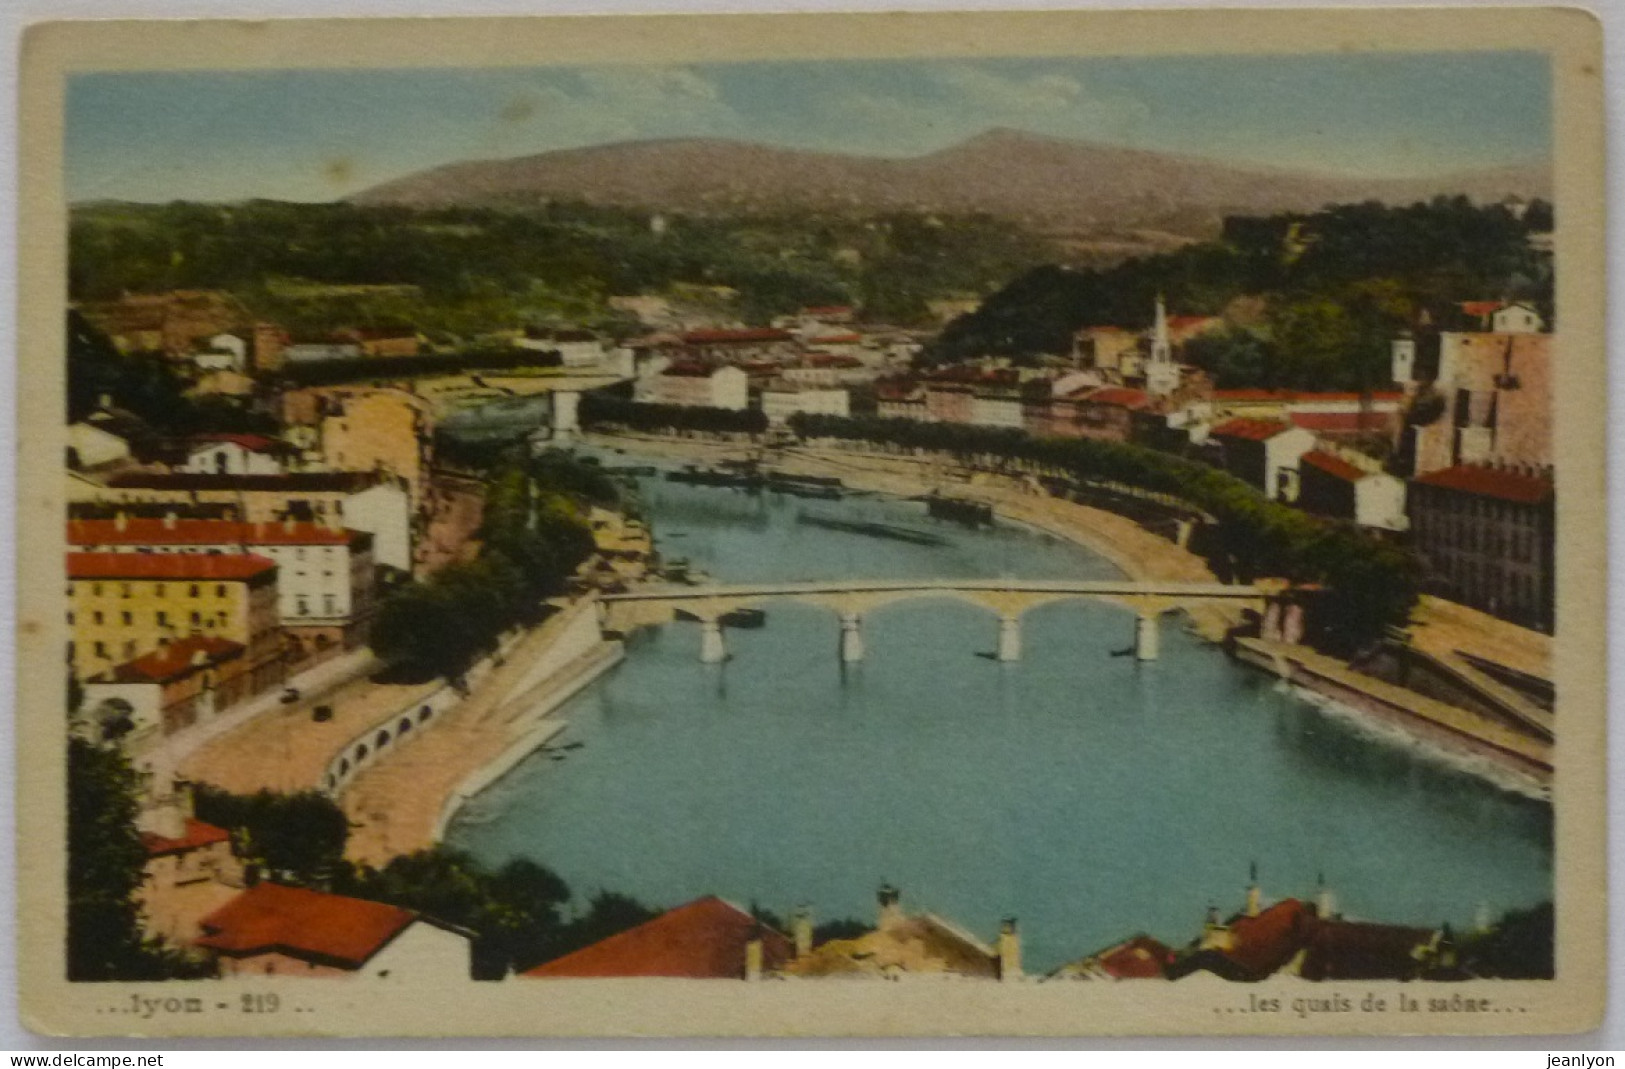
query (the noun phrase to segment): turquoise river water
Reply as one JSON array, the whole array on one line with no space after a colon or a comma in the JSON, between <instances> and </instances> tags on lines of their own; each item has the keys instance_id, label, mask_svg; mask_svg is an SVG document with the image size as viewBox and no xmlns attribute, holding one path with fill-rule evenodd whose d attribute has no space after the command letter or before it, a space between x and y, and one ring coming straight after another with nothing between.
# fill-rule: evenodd
<instances>
[{"instance_id":1,"label":"turquoise river water","mask_svg":"<svg viewBox=\"0 0 1625 1069\"><path fill-rule=\"evenodd\" d=\"M1267 898L1312 894L1321 873L1349 916L1400 923L1469 922L1478 910L1528 906L1552 896L1551 809L1319 709L1164 620L1160 660L1146 665L1110 653L1132 643L1132 618L1125 609L1081 600L1038 608L1023 618L1023 661L1005 666L991 659L998 625L992 614L950 599L895 603L863 619L866 661L843 669L837 655L839 624L832 612L791 602L769 602L764 628L728 631L729 663L700 664L698 625L679 622L630 635L625 662L562 708L570 726L553 743L582 742L562 758L536 753L458 813L447 839L489 863L530 856L562 875L582 899L607 888L668 908L707 893L786 914L802 902L819 918L873 918L875 887L886 880L903 889L906 908L935 910L989 939L1004 915L1020 919L1028 971L1046 970L1141 930L1176 945L1196 935L1208 905L1237 909L1254 860ZM848 577L1113 577L1111 564L1062 540L1007 524L978 532L926 518L921 504L875 497L809 501L643 479L643 495L661 550L722 581ZM942 544L926 545L813 526L807 515L876 520L931 531Z\"/></svg>"}]
</instances>

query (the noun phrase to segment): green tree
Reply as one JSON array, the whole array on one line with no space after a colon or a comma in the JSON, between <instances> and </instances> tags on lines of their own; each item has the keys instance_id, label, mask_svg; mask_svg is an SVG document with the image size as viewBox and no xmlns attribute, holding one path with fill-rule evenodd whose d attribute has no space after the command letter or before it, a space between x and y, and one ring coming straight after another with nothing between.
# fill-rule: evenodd
<instances>
[{"instance_id":1,"label":"green tree","mask_svg":"<svg viewBox=\"0 0 1625 1069\"><path fill-rule=\"evenodd\" d=\"M243 861L257 867L264 876L280 882L320 888L327 887L342 867L349 829L346 813L330 797L313 790L285 794L265 789L249 795L233 794L206 783L194 787L194 806L199 819L231 830Z\"/></svg>"},{"instance_id":2,"label":"green tree","mask_svg":"<svg viewBox=\"0 0 1625 1069\"><path fill-rule=\"evenodd\" d=\"M67 847L68 861L66 974L70 981L145 981L209 976L211 967L143 935L135 895L142 882L147 855L135 823L138 812L138 777L122 753L75 738L69 741Z\"/></svg>"}]
</instances>

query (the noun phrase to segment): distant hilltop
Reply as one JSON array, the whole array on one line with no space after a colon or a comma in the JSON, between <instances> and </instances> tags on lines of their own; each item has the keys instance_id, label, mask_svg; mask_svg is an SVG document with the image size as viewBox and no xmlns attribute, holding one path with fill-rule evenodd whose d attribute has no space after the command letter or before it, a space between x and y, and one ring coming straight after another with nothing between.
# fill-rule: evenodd
<instances>
[{"instance_id":1,"label":"distant hilltop","mask_svg":"<svg viewBox=\"0 0 1625 1069\"><path fill-rule=\"evenodd\" d=\"M660 210L717 213L800 208L863 214L891 211L984 212L1053 232L1086 232L1110 228L1161 227L1181 233L1206 228L1224 215L1315 209L1329 203L1375 200L1396 204L1462 193L1481 203L1514 196L1550 198L1550 167L1544 162L1412 179L1370 179L1242 164L1055 138L996 128L940 151L912 158L887 158L816 152L719 139L648 140L606 144L502 160L469 161L445 165L380 184L347 198L355 203L423 207L470 206L520 208L559 199Z\"/></svg>"}]
</instances>

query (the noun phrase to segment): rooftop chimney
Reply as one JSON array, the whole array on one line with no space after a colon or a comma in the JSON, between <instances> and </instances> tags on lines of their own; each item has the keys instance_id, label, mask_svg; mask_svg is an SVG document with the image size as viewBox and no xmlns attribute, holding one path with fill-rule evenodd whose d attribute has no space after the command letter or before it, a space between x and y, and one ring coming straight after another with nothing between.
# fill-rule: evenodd
<instances>
[{"instance_id":1,"label":"rooftop chimney","mask_svg":"<svg viewBox=\"0 0 1625 1069\"><path fill-rule=\"evenodd\" d=\"M1021 952L1021 942L1016 920L1013 916L1002 919L997 941L998 977L1001 981L1014 981L1022 978Z\"/></svg>"},{"instance_id":2,"label":"rooftop chimney","mask_svg":"<svg viewBox=\"0 0 1625 1069\"><path fill-rule=\"evenodd\" d=\"M877 927L881 930L886 930L902 922L904 917L899 904L900 891L888 883L883 883L877 892L878 908L878 922Z\"/></svg>"},{"instance_id":3,"label":"rooftop chimney","mask_svg":"<svg viewBox=\"0 0 1625 1069\"><path fill-rule=\"evenodd\" d=\"M116 531L123 532L127 530L128 526L128 515L122 510L115 512L114 521L114 526Z\"/></svg>"},{"instance_id":4,"label":"rooftop chimney","mask_svg":"<svg viewBox=\"0 0 1625 1069\"><path fill-rule=\"evenodd\" d=\"M745 946L744 979L748 981L757 981L761 979L763 966L763 943L761 930L759 926L753 930Z\"/></svg>"},{"instance_id":5,"label":"rooftop chimney","mask_svg":"<svg viewBox=\"0 0 1625 1069\"><path fill-rule=\"evenodd\" d=\"M175 530L177 522L177 516L175 512L171 511L167 511L164 516L163 525L165 530Z\"/></svg>"},{"instance_id":6,"label":"rooftop chimney","mask_svg":"<svg viewBox=\"0 0 1625 1069\"><path fill-rule=\"evenodd\" d=\"M1335 915L1336 909L1335 896L1331 890L1326 884L1323 874L1317 874L1317 898L1316 911L1317 917L1323 920L1330 919Z\"/></svg>"},{"instance_id":7,"label":"rooftop chimney","mask_svg":"<svg viewBox=\"0 0 1625 1069\"><path fill-rule=\"evenodd\" d=\"M1250 881L1246 894L1246 901L1245 914L1250 917L1258 916L1262 909L1261 890L1259 886L1257 864L1255 860L1250 867Z\"/></svg>"},{"instance_id":8,"label":"rooftop chimney","mask_svg":"<svg viewBox=\"0 0 1625 1069\"><path fill-rule=\"evenodd\" d=\"M807 905L800 905L793 911L791 922L791 932L795 957L800 958L810 953L813 945L813 926L811 910Z\"/></svg>"}]
</instances>

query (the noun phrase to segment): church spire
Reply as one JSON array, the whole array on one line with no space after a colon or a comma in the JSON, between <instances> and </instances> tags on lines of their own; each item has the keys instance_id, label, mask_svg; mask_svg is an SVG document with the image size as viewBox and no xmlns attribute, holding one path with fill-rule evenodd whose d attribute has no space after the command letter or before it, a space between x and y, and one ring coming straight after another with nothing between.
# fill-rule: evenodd
<instances>
[{"instance_id":1,"label":"church spire","mask_svg":"<svg viewBox=\"0 0 1625 1069\"><path fill-rule=\"evenodd\" d=\"M1156 298L1154 322L1151 339L1149 357L1145 370L1146 391L1154 397L1167 397L1178 389L1180 382L1180 370L1173 360L1167 316L1163 297L1160 292Z\"/></svg>"},{"instance_id":2,"label":"church spire","mask_svg":"<svg viewBox=\"0 0 1625 1069\"><path fill-rule=\"evenodd\" d=\"M1169 337L1167 319L1163 295L1159 292L1156 299L1151 356L1152 362L1163 363L1171 361L1171 345Z\"/></svg>"}]
</instances>

